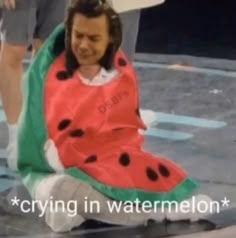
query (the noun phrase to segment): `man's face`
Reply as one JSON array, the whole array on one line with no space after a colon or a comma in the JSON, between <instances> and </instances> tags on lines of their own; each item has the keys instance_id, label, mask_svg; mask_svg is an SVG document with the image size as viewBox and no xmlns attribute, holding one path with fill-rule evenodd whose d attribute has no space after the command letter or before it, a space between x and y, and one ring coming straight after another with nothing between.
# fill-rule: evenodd
<instances>
[{"instance_id":1,"label":"man's face","mask_svg":"<svg viewBox=\"0 0 236 238\"><path fill-rule=\"evenodd\" d=\"M71 47L74 54L77 60L80 65L89 65L96 64L104 55L107 49L108 45L110 41L110 37L108 31L108 25L107 20L105 15L99 16L100 17L88 18L81 14L76 14L74 17L73 22L71 40Z\"/></svg>"}]
</instances>

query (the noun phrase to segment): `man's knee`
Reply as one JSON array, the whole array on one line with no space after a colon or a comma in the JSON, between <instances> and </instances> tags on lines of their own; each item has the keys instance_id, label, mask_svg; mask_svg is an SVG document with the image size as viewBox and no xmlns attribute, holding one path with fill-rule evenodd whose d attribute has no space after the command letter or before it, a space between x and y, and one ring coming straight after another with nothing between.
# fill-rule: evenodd
<instances>
[{"instance_id":1,"label":"man's knee","mask_svg":"<svg viewBox=\"0 0 236 238\"><path fill-rule=\"evenodd\" d=\"M2 46L2 51L1 58L0 58L3 63L9 66L16 67L17 67L22 64L22 62L24 58L27 48L27 46L17 45L13 45L8 43L4 43Z\"/></svg>"}]
</instances>

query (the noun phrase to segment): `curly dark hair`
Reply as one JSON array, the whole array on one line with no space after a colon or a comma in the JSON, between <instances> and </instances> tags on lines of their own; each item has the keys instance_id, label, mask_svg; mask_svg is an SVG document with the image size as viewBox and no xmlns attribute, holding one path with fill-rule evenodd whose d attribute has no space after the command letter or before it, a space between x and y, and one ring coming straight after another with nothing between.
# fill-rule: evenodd
<instances>
[{"instance_id":1,"label":"curly dark hair","mask_svg":"<svg viewBox=\"0 0 236 238\"><path fill-rule=\"evenodd\" d=\"M98 17L104 14L107 18L109 30L109 34L113 40L109 45L104 55L99 62L101 66L108 70L112 68L113 64L114 57L121 44L122 40L122 29L121 22L119 16L110 6L105 0L74 0L68 10L67 18L65 24L65 33L64 37L62 35L58 37L58 44L55 41L55 46L59 47L57 50L55 47L55 52L61 51L59 48L62 48L62 44L59 43L64 38L64 46L66 51L65 56L66 57L65 66L69 75L73 75L74 71L79 68L79 64L76 59L72 51L71 46L71 38L73 21L75 14L79 13L89 18Z\"/></svg>"}]
</instances>

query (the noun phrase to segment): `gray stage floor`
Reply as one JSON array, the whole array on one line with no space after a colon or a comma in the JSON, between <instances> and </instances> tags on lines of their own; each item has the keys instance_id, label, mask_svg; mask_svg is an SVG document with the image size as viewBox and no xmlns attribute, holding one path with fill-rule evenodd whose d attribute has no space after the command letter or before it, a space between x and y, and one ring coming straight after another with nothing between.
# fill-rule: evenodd
<instances>
[{"instance_id":1,"label":"gray stage floor","mask_svg":"<svg viewBox=\"0 0 236 238\"><path fill-rule=\"evenodd\" d=\"M166 58L149 55L137 55L135 64L140 81L141 103L142 109L151 109L151 115L155 117L145 133L147 139L145 145L146 149L156 154L161 154L174 160L187 170L189 174L200 182L200 193L207 194L220 203L222 199L227 198L230 202L228 208L233 209L236 205L236 109L236 62L212 59L191 58L183 56L176 59L172 57ZM4 149L7 144L8 138L4 116L0 110L0 175L0 220L0 236L7 235L25 235L32 236L33 234L54 236L46 226L43 221L38 219L36 215L28 214L22 214L8 203L16 194L23 198L28 198L27 194L18 181L11 179L15 176L5 169ZM198 231L198 227L194 228L179 226L179 230L186 233ZM145 233L145 237L164 237L152 230L149 234ZM224 237L218 236L219 232L211 236L209 232L197 237ZM75 235L85 231L79 229L70 235ZM140 230L140 237L144 237L144 231ZM235 235L235 229L231 233Z\"/></svg>"}]
</instances>

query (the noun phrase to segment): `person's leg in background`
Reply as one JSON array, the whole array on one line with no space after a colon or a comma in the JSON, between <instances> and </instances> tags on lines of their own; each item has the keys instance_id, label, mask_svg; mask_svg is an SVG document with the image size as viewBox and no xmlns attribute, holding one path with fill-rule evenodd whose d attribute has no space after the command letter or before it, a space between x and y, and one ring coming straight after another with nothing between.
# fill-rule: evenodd
<instances>
[{"instance_id":1,"label":"person's leg in background","mask_svg":"<svg viewBox=\"0 0 236 238\"><path fill-rule=\"evenodd\" d=\"M141 11L141 9L137 9L139 10L134 10L125 12L120 14L123 30L123 39L121 47L122 51L123 50L131 62L132 60L133 62L135 53L137 40L139 31L139 26ZM153 123L154 123L156 119L156 115L153 111L149 110L142 110L141 108L140 113L145 125L149 126Z\"/></svg>"},{"instance_id":2,"label":"person's leg in background","mask_svg":"<svg viewBox=\"0 0 236 238\"><path fill-rule=\"evenodd\" d=\"M23 75L23 66L22 62L27 50L28 45L32 40L33 34L33 30L35 23L35 19L36 11L31 1L25 0L21 0L16 6L16 8L12 10L7 10L3 9L2 24L2 29L3 38L0 57L0 85L1 99L7 120L9 132L9 142L7 150L8 158L7 158L9 167L16 171L17 165L17 122L21 109L22 102L21 89L21 79Z\"/></svg>"},{"instance_id":3,"label":"person's leg in background","mask_svg":"<svg viewBox=\"0 0 236 238\"><path fill-rule=\"evenodd\" d=\"M32 43L34 48L34 52L37 53L43 42L58 24L64 20L65 11L68 1L64 0L52 0L48 1L44 0L38 1L21 0L14 10L3 10L3 20L2 31L4 36L0 59L0 89L3 106L7 119L9 134L9 143L7 149L7 157L8 165L12 170L17 170L17 123L21 109L22 104L21 85L21 79L23 75L23 65L22 63L28 47L28 45Z\"/></svg>"},{"instance_id":4,"label":"person's leg in background","mask_svg":"<svg viewBox=\"0 0 236 238\"><path fill-rule=\"evenodd\" d=\"M0 52L1 50L1 43L2 45L1 41L2 43L1 34L2 19L2 10L0 7Z\"/></svg>"},{"instance_id":5,"label":"person's leg in background","mask_svg":"<svg viewBox=\"0 0 236 238\"><path fill-rule=\"evenodd\" d=\"M34 34L33 44L34 54L36 54L40 48L43 43L51 33L57 25L58 25L64 21L65 17L66 10L69 5L70 1L68 0L41 0L39 3L39 8L38 12L37 25Z\"/></svg>"},{"instance_id":6,"label":"person's leg in background","mask_svg":"<svg viewBox=\"0 0 236 238\"><path fill-rule=\"evenodd\" d=\"M126 54L128 58L129 58L131 62L134 58L135 51L138 34L139 30L139 26L140 16L141 11L139 8L138 10L134 10L125 12L120 14L123 30L123 39L122 43L121 48Z\"/></svg>"}]
</instances>

